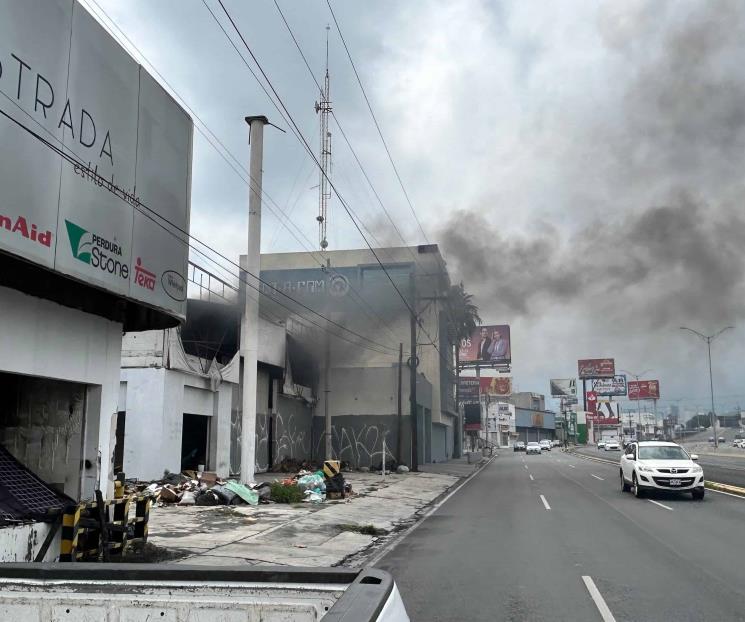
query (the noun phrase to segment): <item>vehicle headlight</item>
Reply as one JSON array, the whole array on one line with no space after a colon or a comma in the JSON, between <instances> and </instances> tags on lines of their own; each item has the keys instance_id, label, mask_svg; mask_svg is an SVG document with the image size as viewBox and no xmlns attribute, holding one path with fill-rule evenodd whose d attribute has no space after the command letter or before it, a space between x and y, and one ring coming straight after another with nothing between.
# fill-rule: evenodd
<instances>
[{"instance_id":1,"label":"vehicle headlight","mask_svg":"<svg viewBox=\"0 0 745 622\"><path fill-rule=\"evenodd\" d=\"M638 470L644 472L650 472L654 470L650 467L643 465L639 465Z\"/></svg>"},{"instance_id":2,"label":"vehicle headlight","mask_svg":"<svg viewBox=\"0 0 745 622\"><path fill-rule=\"evenodd\" d=\"M694 465L691 470L691 472L695 473L699 473L703 472L703 471L702 467L698 465Z\"/></svg>"}]
</instances>

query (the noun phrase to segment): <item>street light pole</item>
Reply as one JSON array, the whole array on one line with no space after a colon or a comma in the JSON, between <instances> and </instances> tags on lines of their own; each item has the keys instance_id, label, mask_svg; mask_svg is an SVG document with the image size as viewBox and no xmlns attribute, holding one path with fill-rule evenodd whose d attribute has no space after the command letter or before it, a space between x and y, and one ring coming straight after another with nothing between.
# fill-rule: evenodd
<instances>
[{"instance_id":1,"label":"street light pole","mask_svg":"<svg viewBox=\"0 0 745 622\"><path fill-rule=\"evenodd\" d=\"M711 408L710 419L714 436L714 446L716 450L718 447L718 434L716 428L716 418L714 404L713 377L712 369L711 348L711 342L727 330L735 328L731 326L727 326L712 335L706 335L687 327L680 327L681 330L686 330L694 334L707 343L708 361L710 381L710 386Z\"/></svg>"}]
</instances>

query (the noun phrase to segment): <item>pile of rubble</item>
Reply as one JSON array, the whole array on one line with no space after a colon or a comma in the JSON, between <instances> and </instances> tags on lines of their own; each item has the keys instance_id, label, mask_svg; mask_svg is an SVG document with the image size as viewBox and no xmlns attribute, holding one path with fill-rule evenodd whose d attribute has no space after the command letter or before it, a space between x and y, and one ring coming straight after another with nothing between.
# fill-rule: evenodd
<instances>
[{"instance_id":1,"label":"pile of rubble","mask_svg":"<svg viewBox=\"0 0 745 622\"><path fill-rule=\"evenodd\" d=\"M163 505L167 504L207 506L248 504L255 505L262 503L302 501L320 503L327 499L343 499L352 493L351 485L345 482L338 461L326 461L323 470L312 471L302 468L290 477L248 486L235 481L218 478L215 472L185 471L179 474L166 472L163 478L154 482L128 482L128 493L149 493L157 504ZM281 494L288 492L293 494Z\"/></svg>"}]
</instances>

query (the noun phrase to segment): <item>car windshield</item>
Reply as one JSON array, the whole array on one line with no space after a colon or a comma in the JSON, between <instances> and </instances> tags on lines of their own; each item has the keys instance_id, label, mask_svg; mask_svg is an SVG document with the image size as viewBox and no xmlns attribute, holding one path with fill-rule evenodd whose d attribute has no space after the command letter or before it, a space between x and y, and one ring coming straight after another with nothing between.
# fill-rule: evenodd
<instances>
[{"instance_id":1,"label":"car windshield","mask_svg":"<svg viewBox=\"0 0 745 622\"><path fill-rule=\"evenodd\" d=\"M536 442L530 442L529 441L528 446L538 446L538 443Z\"/></svg>"},{"instance_id":2,"label":"car windshield","mask_svg":"<svg viewBox=\"0 0 745 622\"><path fill-rule=\"evenodd\" d=\"M681 447L675 446L641 446L639 449L639 458L643 460L687 460L690 458Z\"/></svg>"}]
</instances>

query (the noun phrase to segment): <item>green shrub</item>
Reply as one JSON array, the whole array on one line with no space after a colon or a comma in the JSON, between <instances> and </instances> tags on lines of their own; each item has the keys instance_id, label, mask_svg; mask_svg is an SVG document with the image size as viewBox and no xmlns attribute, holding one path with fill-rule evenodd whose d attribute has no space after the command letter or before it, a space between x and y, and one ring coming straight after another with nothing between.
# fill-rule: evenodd
<instances>
[{"instance_id":1,"label":"green shrub","mask_svg":"<svg viewBox=\"0 0 745 622\"><path fill-rule=\"evenodd\" d=\"M271 484L271 500L277 503L298 503L303 501L304 495L297 485L286 485L279 482L275 482Z\"/></svg>"}]
</instances>

